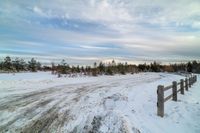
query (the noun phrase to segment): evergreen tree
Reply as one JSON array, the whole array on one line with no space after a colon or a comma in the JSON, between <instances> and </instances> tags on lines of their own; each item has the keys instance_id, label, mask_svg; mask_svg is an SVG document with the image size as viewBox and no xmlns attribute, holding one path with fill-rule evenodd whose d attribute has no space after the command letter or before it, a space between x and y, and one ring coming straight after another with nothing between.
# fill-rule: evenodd
<instances>
[{"instance_id":1,"label":"evergreen tree","mask_svg":"<svg viewBox=\"0 0 200 133\"><path fill-rule=\"evenodd\" d=\"M191 62L188 62L187 67L187 72L192 72L192 66Z\"/></svg>"},{"instance_id":2,"label":"evergreen tree","mask_svg":"<svg viewBox=\"0 0 200 133\"><path fill-rule=\"evenodd\" d=\"M192 72L196 73L198 70L198 65L197 61L193 61L192 64Z\"/></svg>"},{"instance_id":3,"label":"evergreen tree","mask_svg":"<svg viewBox=\"0 0 200 133\"><path fill-rule=\"evenodd\" d=\"M0 62L0 70L3 70L3 62Z\"/></svg>"},{"instance_id":4,"label":"evergreen tree","mask_svg":"<svg viewBox=\"0 0 200 133\"><path fill-rule=\"evenodd\" d=\"M92 70L92 74L93 76L97 76L97 72L98 74L97 69L97 64L98 63L94 62L94 68Z\"/></svg>"},{"instance_id":5,"label":"evergreen tree","mask_svg":"<svg viewBox=\"0 0 200 133\"><path fill-rule=\"evenodd\" d=\"M80 73L80 68L79 64L76 68L76 72L79 73Z\"/></svg>"},{"instance_id":6,"label":"evergreen tree","mask_svg":"<svg viewBox=\"0 0 200 133\"><path fill-rule=\"evenodd\" d=\"M105 74L108 75L113 75L113 72L109 66L106 70Z\"/></svg>"},{"instance_id":7,"label":"evergreen tree","mask_svg":"<svg viewBox=\"0 0 200 133\"><path fill-rule=\"evenodd\" d=\"M84 73L85 71L84 67L82 65L81 70L81 72Z\"/></svg>"},{"instance_id":8,"label":"evergreen tree","mask_svg":"<svg viewBox=\"0 0 200 133\"><path fill-rule=\"evenodd\" d=\"M139 64L138 67L140 71L144 72L145 71L147 67L146 68L146 64Z\"/></svg>"},{"instance_id":9,"label":"evergreen tree","mask_svg":"<svg viewBox=\"0 0 200 133\"><path fill-rule=\"evenodd\" d=\"M101 74L103 74L105 71L105 65L101 62L100 61L98 68Z\"/></svg>"},{"instance_id":10,"label":"evergreen tree","mask_svg":"<svg viewBox=\"0 0 200 133\"><path fill-rule=\"evenodd\" d=\"M154 63L151 63L150 67L153 72L160 72L161 70L160 69L160 65L156 62L154 60Z\"/></svg>"},{"instance_id":11,"label":"evergreen tree","mask_svg":"<svg viewBox=\"0 0 200 133\"><path fill-rule=\"evenodd\" d=\"M16 58L12 63L14 68L17 72L21 71L25 71L26 69L26 62L22 59Z\"/></svg>"},{"instance_id":12,"label":"evergreen tree","mask_svg":"<svg viewBox=\"0 0 200 133\"><path fill-rule=\"evenodd\" d=\"M97 66L97 63L95 61L94 63L94 68L98 67Z\"/></svg>"},{"instance_id":13,"label":"evergreen tree","mask_svg":"<svg viewBox=\"0 0 200 133\"><path fill-rule=\"evenodd\" d=\"M28 67L30 71L35 72L37 71L37 61L33 58L32 57L31 61L28 62Z\"/></svg>"},{"instance_id":14,"label":"evergreen tree","mask_svg":"<svg viewBox=\"0 0 200 133\"><path fill-rule=\"evenodd\" d=\"M76 67L72 66L71 71L73 73L77 72L76 69Z\"/></svg>"},{"instance_id":15,"label":"evergreen tree","mask_svg":"<svg viewBox=\"0 0 200 133\"><path fill-rule=\"evenodd\" d=\"M3 68L5 71L11 71L12 69L12 62L10 57L8 56L4 59Z\"/></svg>"},{"instance_id":16,"label":"evergreen tree","mask_svg":"<svg viewBox=\"0 0 200 133\"><path fill-rule=\"evenodd\" d=\"M62 60L60 65L58 65L58 72L62 74L69 74L70 70L70 68L68 64L67 64L65 60Z\"/></svg>"}]
</instances>

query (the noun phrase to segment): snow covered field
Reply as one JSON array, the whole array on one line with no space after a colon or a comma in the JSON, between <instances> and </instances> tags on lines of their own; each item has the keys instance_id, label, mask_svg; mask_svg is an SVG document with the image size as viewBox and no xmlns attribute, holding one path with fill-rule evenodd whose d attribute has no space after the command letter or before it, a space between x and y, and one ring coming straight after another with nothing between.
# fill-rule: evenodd
<instances>
[{"instance_id":1,"label":"snow covered field","mask_svg":"<svg viewBox=\"0 0 200 133\"><path fill-rule=\"evenodd\" d=\"M117 133L124 132L129 133L133 132L138 133L200 133L200 78L198 75L198 80L185 95L178 94L178 102L169 101L165 103L165 117L161 118L156 115L157 107L156 109L157 96L156 92L158 84L170 85L172 81L185 78L181 76L163 73L142 73L131 75L102 76L96 77L83 77L71 78L65 77L59 78L46 72L41 72L37 73L22 73L13 75L11 74L0 74L0 132L7 132L12 133L16 132L33 133L40 132L63 133L85 133L92 132Z\"/></svg>"}]
</instances>

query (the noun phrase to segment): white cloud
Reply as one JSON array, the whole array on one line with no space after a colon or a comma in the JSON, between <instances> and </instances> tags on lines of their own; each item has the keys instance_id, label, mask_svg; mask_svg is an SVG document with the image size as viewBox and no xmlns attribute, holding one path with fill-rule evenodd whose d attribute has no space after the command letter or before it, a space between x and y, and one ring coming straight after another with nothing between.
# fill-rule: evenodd
<instances>
[{"instance_id":1,"label":"white cloud","mask_svg":"<svg viewBox=\"0 0 200 133\"><path fill-rule=\"evenodd\" d=\"M183 26L185 24L198 28L198 22L195 17L200 14L200 2L196 1L180 0L152 0L148 1L134 0L135 1L129 0L86 0L66 1L58 0L47 4L44 0L38 3L38 5L33 7L33 10L40 15L48 17L66 19L79 19L85 21L90 21L103 24L104 25L123 34L125 33L129 33L135 29L135 27L141 27L141 31L143 27L139 23L146 23L156 25L160 28L166 30L173 30L177 27Z\"/></svg>"},{"instance_id":2,"label":"white cloud","mask_svg":"<svg viewBox=\"0 0 200 133\"><path fill-rule=\"evenodd\" d=\"M127 10L122 5L109 3L108 0L101 0L103 1L93 2L91 4L87 11L82 13L83 17L85 17L87 19L95 21L111 22L115 23L120 22L128 22L132 21L133 18L132 17Z\"/></svg>"},{"instance_id":3,"label":"white cloud","mask_svg":"<svg viewBox=\"0 0 200 133\"><path fill-rule=\"evenodd\" d=\"M45 45L54 44L59 47L71 44L75 44L81 48L93 50L97 50L101 51L111 49L106 47L97 47L96 44L100 45L111 44L116 45L121 47L121 51L123 51L131 56L139 56L143 55L150 56L154 54L161 55L164 53L179 55L184 55L183 53L187 52L186 55L190 56L193 50L197 54L199 46L198 46L200 34L199 30L200 28L200 2L196 0L133 0L65 0L57 0L53 1L41 0L37 2L32 2L23 0L19 2L15 1L7 1L0 6L0 19L3 20L6 31L11 31L11 33L6 36L0 34L0 38L6 38L9 40L19 40L18 44L33 46L41 45L45 41ZM84 27L86 31L81 31L84 25L73 23L75 24L71 24L79 30L74 31L67 27L69 23L68 20L84 22L88 22L88 24L95 24L98 26L91 27L87 25L89 27ZM58 26L58 23L63 23L67 28ZM21 23L20 19L25 20L30 23ZM52 25L44 23L53 20ZM23 37L21 38L17 36L24 36L25 41L21 41ZM120 53L116 53L120 56L126 56ZM99 28L98 25L103 25L103 28ZM63 21L59 22L56 22L57 19ZM89 33L87 28L91 28ZM39 22L44 20L46 21L41 23ZM30 38L34 40L27 40ZM6 29L8 26L9 30Z\"/></svg>"},{"instance_id":4,"label":"white cloud","mask_svg":"<svg viewBox=\"0 0 200 133\"><path fill-rule=\"evenodd\" d=\"M42 16L47 17L48 16L44 11L43 13L42 9L37 6L34 6L33 9L34 12Z\"/></svg>"},{"instance_id":5,"label":"white cloud","mask_svg":"<svg viewBox=\"0 0 200 133\"><path fill-rule=\"evenodd\" d=\"M110 48L110 50L114 48L105 47L91 46L85 45L81 45L80 47L85 49L98 50L109 50Z\"/></svg>"}]
</instances>

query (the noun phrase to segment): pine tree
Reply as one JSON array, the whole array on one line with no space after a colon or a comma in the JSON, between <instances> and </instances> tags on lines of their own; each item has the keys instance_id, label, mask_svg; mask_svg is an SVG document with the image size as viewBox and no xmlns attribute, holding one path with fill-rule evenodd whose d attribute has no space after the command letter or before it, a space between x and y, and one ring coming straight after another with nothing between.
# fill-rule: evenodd
<instances>
[{"instance_id":1,"label":"pine tree","mask_svg":"<svg viewBox=\"0 0 200 133\"><path fill-rule=\"evenodd\" d=\"M80 73L80 68L79 64L76 68L76 72L79 73Z\"/></svg>"},{"instance_id":2,"label":"pine tree","mask_svg":"<svg viewBox=\"0 0 200 133\"><path fill-rule=\"evenodd\" d=\"M21 71L25 71L26 69L26 63L23 59L17 58L13 61L12 62L14 68L17 72Z\"/></svg>"},{"instance_id":3,"label":"pine tree","mask_svg":"<svg viewBox=\"0 0 200 133\"><path fill-rule=\"evenodd\" d=\"M113 75L113 72L110 67L107 67L105 74L108 75Z\"/></svg>"},{"instance_id":4,"label":"pine tree","mask_svg":"<svg viewBox=\"0 0 200 133\"><path fill-rule=\"evenodd\" d=\"M188 72L192 72L192 66L191 62L188 62L187 66L187 70Z\"/></svg>"},{"instance_id":5,"label":"pine tree","mask_svg":"<svg viewBox=\"0 0 200 133\"><path fill-rule=\"evenodd\" d=\"M3 70L3 62L0 62L0 70Z\"/></svg>"},{"instance_id":6,"label":"pine tree","mask_svg":"<svg viewBox=\"0 0 200 133\"><path fill-rule=\"evenodd\" d=\"M192 64L193 67L192 68L193 70L191 71L195 73L199 70L196 69L198 69L198 65L197 61L193 61Z\"/></svg>"},{"instance_id":7,"label":"pine tree","mask_svg":"<svg viewBox=\"0 0 200 133\"><path fill-rule=\"evenodd\" d=\"M65 60L62 60L60 65L58 65L58 72L62 74L69 74L70 70L70 68L68 64L67 64Z\"/></svg>"},{"instance_id":8,"label":"pine tree","mask_svg":"<svg viewBox=\"0 0 200 133\"><path fill-rule=\"evenodd\" d=\"M8 56L4 59L3 68L5 71L11 71L12 69L12 62L10 57Z\"/></svg>"},{"instance_id":9,"label":"pine tree","mask_svg":"<svg viewBox=\"0 0 200 133\"><path fill-rule=\"evenodd\" d=\"M37 61L33 58L32 57L31 61L28 62L28 67L30 71L35 72L37 71Z\"/></svg>"},{"instance_id":10,"label":"pine tree","mask_svg":"<svg viewBox=\"0 0 200 133\"><path fill-rule=\"evenodd\" d=\"M94 62L94 68L92 70L92 76L97 76L97 72L98 74L97 69L97 64L98 63Z\"/></svg>"},{"instance_id":11,"label":"pine tree","mask_svg":"<svg viewBox=\"0 0 200 133\"><path fill-rule=\"evenodd\" d=\"M101 74L103 74L105 71L105 65L101 62L100 61L98 68Z\"/></svg>"},{"instance_id":12,"label":"pine tree","mask_svg":"<svg viewBox=\"0 0 200 133\"><path fill-rule=\"evenodd\" d=\"M82 65L81 70L81 72L84 73L85 71L84 67Z\"/></svg>"},{"instance_id":13,"label":"pine tree","mask_svg":"<svg viewBox=\"0 0 200 133\"><path fill-rule=\"evenodd\" d=\"M12 60L13 66L18 73L20 70L20 62L19 58L16 58L13 62Z\"/></svg>"}]
</instances>

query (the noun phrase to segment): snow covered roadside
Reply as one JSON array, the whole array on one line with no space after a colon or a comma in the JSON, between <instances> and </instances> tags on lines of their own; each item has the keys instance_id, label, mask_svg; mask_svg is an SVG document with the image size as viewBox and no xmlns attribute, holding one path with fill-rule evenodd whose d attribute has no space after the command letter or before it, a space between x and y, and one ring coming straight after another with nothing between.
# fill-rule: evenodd
<instances>
[{"instance_id":1,"label":"snow covered roadside","mask_svg":"<svg viewBox=\"0 0 200 133\"><path fill-rule=\"evenodd\" d=\"M179 133L196 133L200 132L200 77L198 77L198 81L183 97L180 93L178 96L178 102L169 101L165 103L165 117L161 118L156 115L156 104L157 100L156 89L159 84L169 85L173 81L185 78L181 76L163 73L142 73L131 75L89 77L67 78L63 77L59 78L48 73L43 73L23 73L14 75L8 74L0 74L0 132L66 132L64 133L73 132L131 132L154 133Z\"/></svg>"}]
</instances>

